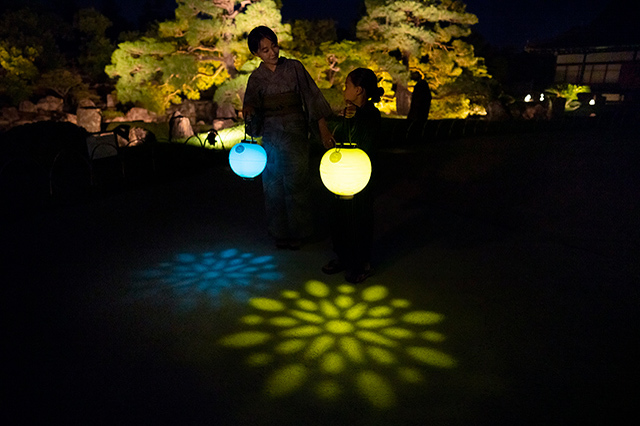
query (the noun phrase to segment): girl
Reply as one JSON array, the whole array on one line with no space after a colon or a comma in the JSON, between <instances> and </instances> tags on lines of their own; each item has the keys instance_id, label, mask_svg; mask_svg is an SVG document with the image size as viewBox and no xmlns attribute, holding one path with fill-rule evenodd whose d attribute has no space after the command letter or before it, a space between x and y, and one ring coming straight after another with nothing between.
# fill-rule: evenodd
<instances>
[{"instance_id":1,"label":"girl","mask_svg":"<svg viewBox=\"0 0 640 426\"><path fill-rule=\"evenodd\" d=\"M361 283L372 273L370 263L373 234L373 173L370 181L366 188L350 199L338 199L334 200L335 222L332 227L333 249L338 257L322 267L323 272L330 274L346 271L345 278L352 283ZM365 68L357 68L348 75L345 83L344 98L347 104L344 113L344 120L339 124L334 133L337 141L356 143L358 147L367 153L372 161L372 173L375 172L375 149L380 132L381 118L379 110L373 104L379 102L384 90L377 85L378 79L372 70Z\"/></svg>"},{"instance_id":2,"label":"girl","mask_svg":"<svg viewBox=\"0 0 640 426\"><path fill-rule=\"evenodd\" d=\"M253 29L247 38L250 51L261 59L262 63L249 77L244 99L243 114L249 133L254 136L262 136L263 146L267 154L267 164L262 176L269 233L274 237L278 248L300 249L302 239L312 234L312 216L310 203L309 144L309 132L312 126L319 130L323 145L327 148L333 147L333 137L327 126L326 119L333 112L310 75L299 61L279 57L279 49L277 35L268 27L260 26Z\"/></svg>"}]
</instances>

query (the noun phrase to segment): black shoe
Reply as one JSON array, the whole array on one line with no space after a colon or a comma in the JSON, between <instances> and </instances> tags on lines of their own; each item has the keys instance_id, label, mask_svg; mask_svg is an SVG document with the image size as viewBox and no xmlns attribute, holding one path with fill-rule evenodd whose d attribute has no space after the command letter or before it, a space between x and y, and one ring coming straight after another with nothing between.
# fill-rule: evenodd
<instances>
[{"instance_id":1,"label":"black shoe","mask_svg":"<svg viewBox=\"0 0 640 426\"><path fill-rule=\"evenodd\" d=\"M362 283L364 281L372 274L371 266L367 264L364 268L356 270L349 271L345 274L345 278L349 283L356 284Z\"/></svg>"},{"instance_id":2,"label":"black shoe","mask_svg":"<svg viewBox=\"0 0 640 426\"><path fill-rule=\"evenodd\" d=\"M335 259L330 261L327 264L322 267L322 272L323 272L330 275L338 273L344 271L345 269L344 267L339 260Z\"/></svg>"}]
</instances>

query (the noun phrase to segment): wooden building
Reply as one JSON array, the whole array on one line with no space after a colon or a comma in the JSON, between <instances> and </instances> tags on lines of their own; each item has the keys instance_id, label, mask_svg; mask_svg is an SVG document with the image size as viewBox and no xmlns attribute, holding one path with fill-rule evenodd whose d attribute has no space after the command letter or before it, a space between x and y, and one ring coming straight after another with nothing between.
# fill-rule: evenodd
<instances>
[{"instance_id":1,"label":"wooden building","mask_svg":"<svg viewBox=\"0 0 640 426\"><path fill-rule=\"evenodd\" d=\"M540 43L530 43L525 48L528 53L551 54L555 55L555 83L566 83L590 86L592 95L602 99L607 103L640 103L640 27L637 22L637 14L635 10L629 10L622 7L628 2L617 0L612 0L602 13L591 23L583 27L575 28L553 39Z\"/></svg>"}]
</instances>

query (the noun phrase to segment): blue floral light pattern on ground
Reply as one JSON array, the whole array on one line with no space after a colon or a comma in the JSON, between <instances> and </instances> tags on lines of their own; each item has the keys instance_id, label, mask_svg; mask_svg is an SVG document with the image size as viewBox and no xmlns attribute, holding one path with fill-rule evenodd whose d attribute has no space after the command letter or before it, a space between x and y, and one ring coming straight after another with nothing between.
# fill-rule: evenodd
<instances>
[{"instance_id":1,"label":"blue floral light pattern on ground","mask_svg":"<svg viewBox=\"0 0 640 426\"><path fill-rule=\"evenodd\" d=\"M163 262L136 274L135 292L136 298L155 297L171 297L178 300L180 304L188 306L205 297L214 305L219 305L222 298L226 297L238 302L244 302L268 288L269 284L282 278L282 274L277 269L273 256L267 255L259 255L234 249L228 249L217 252L191 253L182 253L175 255L171 261Z\"/></svg>"}]
</instances>

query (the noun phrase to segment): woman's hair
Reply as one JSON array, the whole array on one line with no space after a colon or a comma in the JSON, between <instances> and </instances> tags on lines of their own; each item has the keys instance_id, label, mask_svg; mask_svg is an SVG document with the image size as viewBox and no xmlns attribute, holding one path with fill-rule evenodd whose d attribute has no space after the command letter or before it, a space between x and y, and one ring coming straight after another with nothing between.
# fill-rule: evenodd
<instances>
[{"instance_id":1,"label":"woman's hair","mask_svg":"<svg viewBox=\"0 0 640 426\"><path fill-rule=\"evenodd\" d=\"M367 68L357 68L350 72L347 78L349 77L354 86L361 87L365 90L367 99L375 103L379 102L384 91L385 90L378 86L378 79L374 72Z\"/></svg>"},{"instance_id":2,"label":"woman's hair","mask_svg":"<svg viewBox=\"0 0 640 426\"><path fill-rule=\"evenodd\" d=\"M265 38L271 41L276 45L278 44L278 39L276 35L269 27L263 26L258 26L251 31L248 36L248 45L250 52L254 54L258 51L260 44L261 40Z\"/></svg>"}]
</instances>

